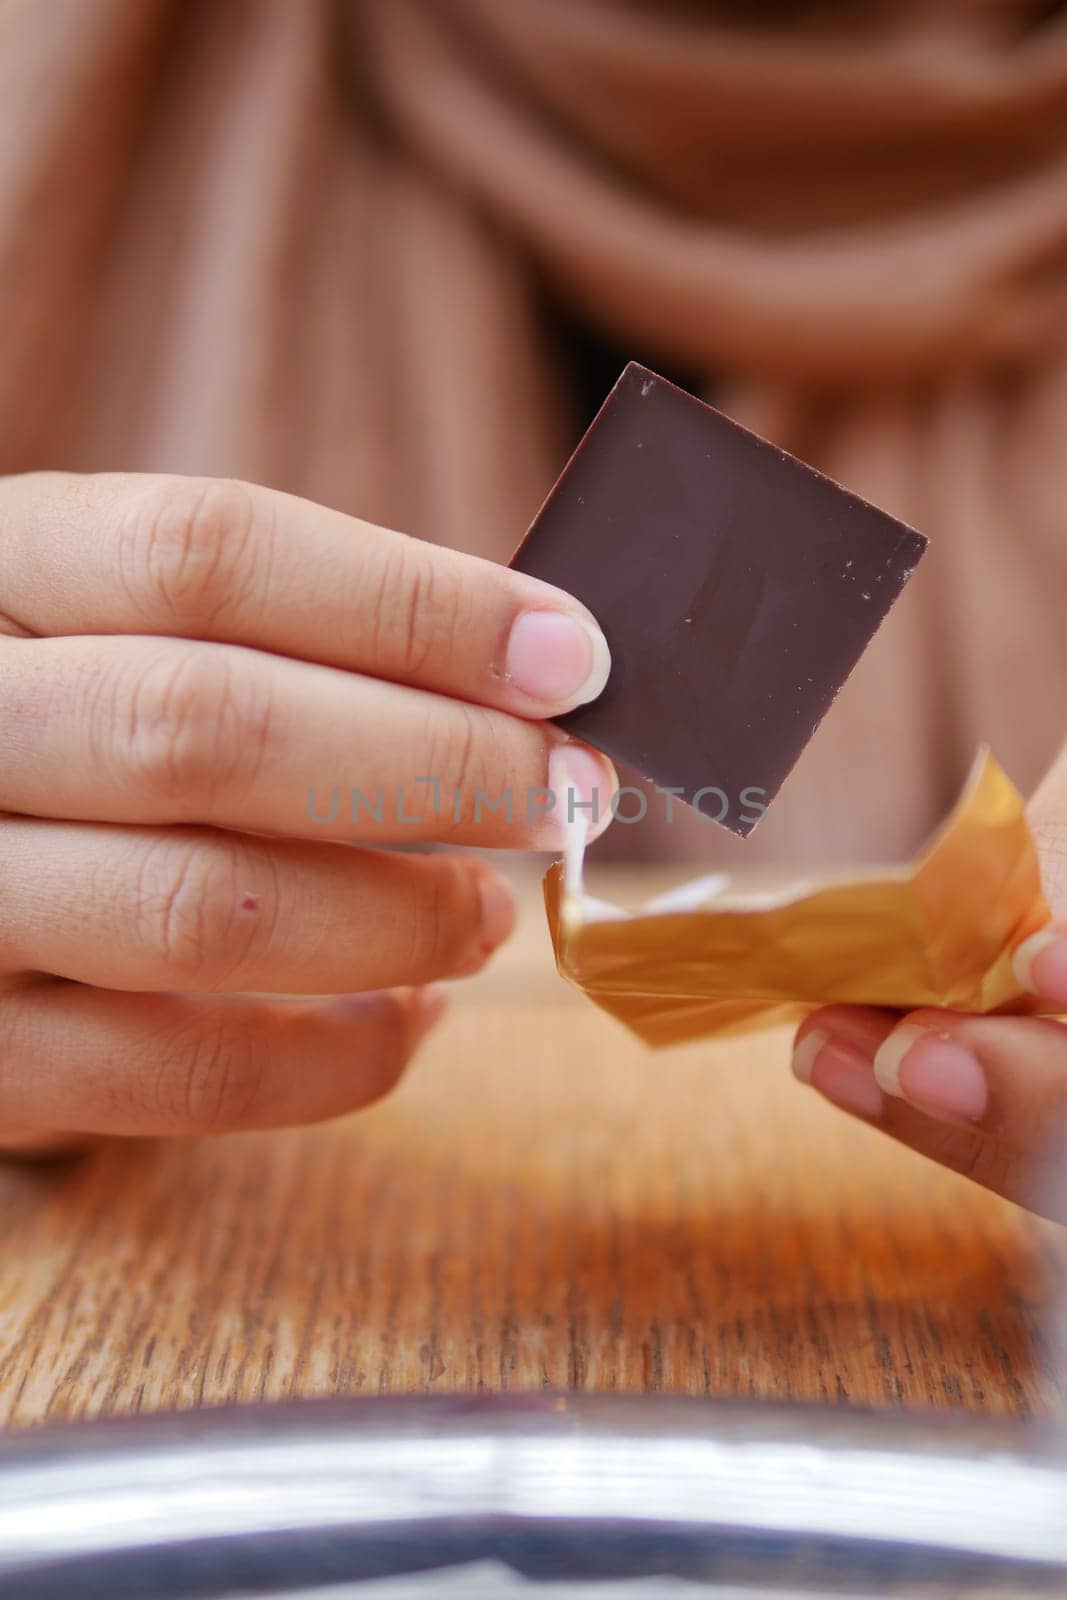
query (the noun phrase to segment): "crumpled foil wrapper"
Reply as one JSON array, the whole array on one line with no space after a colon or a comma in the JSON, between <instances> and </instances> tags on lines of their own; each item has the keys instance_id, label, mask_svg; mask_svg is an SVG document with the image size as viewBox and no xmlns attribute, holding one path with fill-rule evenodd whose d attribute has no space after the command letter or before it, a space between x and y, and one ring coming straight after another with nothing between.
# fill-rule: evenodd
<instances>
[{"instance_id":1,"label":"crumpled foil wrapper","mask_svg":"<svg viewBox=\"0 0 1067 1600\"><path fill-rule=\"evenodd\" d=\"M875 1005L904 1010L930 1005L975 1013L1042 1013L1042 1003L1021 991L1011 967L1012 948L1050 919L1023 799L988 749L981 750L954 811L921 854L907 864L767 886L722 874L696 879L630 913L589 896L583 884L584 825L573 831L566 859L553 865L543 881L547 912L559 972L653 1047L796 1020L818 1006L835 1002Z\"/></svg>"}]
</instances>

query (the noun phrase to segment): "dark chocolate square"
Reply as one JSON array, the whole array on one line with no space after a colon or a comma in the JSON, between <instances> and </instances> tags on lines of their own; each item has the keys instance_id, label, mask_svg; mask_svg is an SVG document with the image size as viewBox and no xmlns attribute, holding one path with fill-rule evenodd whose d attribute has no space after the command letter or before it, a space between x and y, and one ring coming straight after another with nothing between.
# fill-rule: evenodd
<instances>
[{"instance_id":1,"label":"dark chocolate square","mask_svg":"<svg viewBox=\"0 0 1067 1600\"><path fill-rule=\"evenodd\" d=\"M669 789L743 837L752 832L925 551L926 538L638 364L629 363L534 520L511 565L573 593L597 617L608 639L614 665L607 686L596 701L559 719L560 726Z\"/></svg>"}]
</instances>

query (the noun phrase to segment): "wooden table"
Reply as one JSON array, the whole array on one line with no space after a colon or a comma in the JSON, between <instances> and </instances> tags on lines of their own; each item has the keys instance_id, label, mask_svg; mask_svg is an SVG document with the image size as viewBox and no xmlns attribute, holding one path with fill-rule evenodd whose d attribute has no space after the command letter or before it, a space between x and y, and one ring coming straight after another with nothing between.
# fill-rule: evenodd
<instances>
[{"instance_id":1,"label":"wooden table","mask_svg":"<svg viewBox=\"0 0 1067 1600\"><path fill-rule=\"evenodd\" d=\"M787 1036L779 1033L653 1055L556 977L533 878L520 931L489 973L461 986L451 1014L395 1096L367 1114L314 1129L196 1143L111 1144L67 1165L0 1168L0 1406L9 1423L294 1395L525 1388L651 1390L947 1408L1006 1414L1063 1415L1067 1381L1051 1350L1051 1307L1067 1279L1067 1233L1040 1224L835 1112L789 1077ZM645 880L611 885L621 898L642 899Z\"/></svg>"}]
</instances>

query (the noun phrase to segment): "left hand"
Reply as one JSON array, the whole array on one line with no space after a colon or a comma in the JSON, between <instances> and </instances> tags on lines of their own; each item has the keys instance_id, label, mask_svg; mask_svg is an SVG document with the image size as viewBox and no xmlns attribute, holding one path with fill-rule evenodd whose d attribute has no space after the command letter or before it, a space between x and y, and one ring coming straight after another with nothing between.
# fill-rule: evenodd
<instances>
[{"instance_id":1,"label":"left hand","mask_svg":"<svg viewBox=\"0 0 1067 1600\"><path fill-rule=\"evenodd\" d=\"M810 1015L798 1030L793 1059L793 1073L836 1105L874 1125L923 1154L1032 1209L1067 1223L1067 1025L1047 1018L983 1017L930 1008L902 1014L874 1007L830 1006ZM1054 920L1015 950L1015 968L1023 986L1067 1012L1067 745L1028 807Z\"/></svg>"}]
</instances>

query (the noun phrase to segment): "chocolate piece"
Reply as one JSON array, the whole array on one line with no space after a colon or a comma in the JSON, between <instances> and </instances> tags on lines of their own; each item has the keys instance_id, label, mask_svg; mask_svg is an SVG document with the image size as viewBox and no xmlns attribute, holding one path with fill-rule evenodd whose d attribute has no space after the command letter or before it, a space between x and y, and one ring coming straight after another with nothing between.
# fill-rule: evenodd
<instances>
[{"instance_id":1,"label":"chocolate piece","mask_svg":"<svg viewBox=\"0 0 1067 1600\"><path fill-rule=\"evenodd\" d=\"M925 538L643 367L629 363L534 520L511 565L573 593L598 618L611 648L614 668L598 700L559 719L559 725L683 798L743 837L757 824L927 547Z\"/></svg>"}]
</instances>

